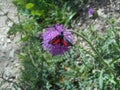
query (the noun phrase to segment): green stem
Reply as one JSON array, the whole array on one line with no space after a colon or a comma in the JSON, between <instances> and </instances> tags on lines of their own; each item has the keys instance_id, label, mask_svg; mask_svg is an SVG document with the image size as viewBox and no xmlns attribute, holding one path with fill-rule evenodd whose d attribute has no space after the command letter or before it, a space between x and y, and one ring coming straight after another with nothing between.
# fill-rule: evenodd
<instances>
[{"instance_id":1,"label":"green stem","mask_svg":"<svg viewBox=\"0 0 120 90\"><path fill-rule=\"evenodd\" d=\"M119 57L116 57L115 59L110 62L110 65L114 64L114 63L120 59L120 55Z\"/></svg>"},{"instance_id":2,"label":"green stem","mask_svg":"<svg viewBox=\"0 0 120 90\"><path fill-rule=\"evenodd\" d=\"M76 34L86 41L91 47L94 52L96 53L99 58L100 59L98 60L102 60L103 64L108 66L108 65L104 60L100 54L98 52L93 46L89 40L88 40L82 35L76 32L71 30L71 32L75 33ZM101 62L102 61L100 61L100 62Z\"/></svg>"},{"instance_id":3,"label":"green stem","mask_svg":"<svg viewBox=\"0 0 120 90\"><path fill-rule=\"evenodd\" d=\"M37 68L37 64L35 64L35 62L33 61L35 61L32 56L30 50L29 48L28 53L30 57L30 59L34 67Z\"/></svg>"}]
</instances>

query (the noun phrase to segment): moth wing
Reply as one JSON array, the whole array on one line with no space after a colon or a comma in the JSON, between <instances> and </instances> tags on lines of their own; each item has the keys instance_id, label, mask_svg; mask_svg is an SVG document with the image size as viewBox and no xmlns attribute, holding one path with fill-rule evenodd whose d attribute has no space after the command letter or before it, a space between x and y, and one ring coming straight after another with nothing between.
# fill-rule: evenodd
<instances>
[{"instance_id":1,"label":"moth wing","mask_svg":"<svg viewBox=\"0 0 120 90\"><path fill-rule=\"evenodd\" d=\"M62 40L62 44L65 46L73 46L73 45L70 41L65 38L63 39Z\"/></svg>"},{"instance_id":2,"label":"moth wing","mask_svg":"<svg viewBox=\"0 0 120 90\"><path fill-rule=\"evenodd\" d=\"M60 35L57 35L56 37L49 41L49 45L50 44L56 45L60 43Z\"/></svg>"}]
</instances>

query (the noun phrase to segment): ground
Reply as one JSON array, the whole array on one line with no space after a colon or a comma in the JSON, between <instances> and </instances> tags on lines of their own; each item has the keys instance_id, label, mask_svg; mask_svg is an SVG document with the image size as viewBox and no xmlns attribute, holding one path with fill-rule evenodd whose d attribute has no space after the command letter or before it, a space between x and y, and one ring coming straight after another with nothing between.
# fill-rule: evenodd
<instances>
[{"instance_id":1,"label":"ground","mask_svg":"<svg viewBox=\"0 0 120 90\"><path fill-rule=\"evenodd\" d=\"M19 44L17 42L19 38L20 37L16 37L12 36L8 38L8 37L7 33L9 29L12 25L13 23L9 20L7 20L7 16L4 14L8 13L8 17L14 21L14 22L19 23L16 21L18 21L16 16L17 10L12 3L12 0L0 0L0 10L1 8L0 13L0 71L1 75L0 77L2 77L2 73L4 78L4 79L8 79L9 76L9 78L12 77L12 81L17 78L18 70L19 63L18 63L19 61L17 57L17 55L15 55L16 51L18 50ZM0 79L0 90L2 89L3 90L7 90L8 88L12 88L12 83L10 84L6 82L6 84L2 84L2 80L1 82L2 79ZM13 88L12 90L14 90Z\"/></svg>"}]
</instances>

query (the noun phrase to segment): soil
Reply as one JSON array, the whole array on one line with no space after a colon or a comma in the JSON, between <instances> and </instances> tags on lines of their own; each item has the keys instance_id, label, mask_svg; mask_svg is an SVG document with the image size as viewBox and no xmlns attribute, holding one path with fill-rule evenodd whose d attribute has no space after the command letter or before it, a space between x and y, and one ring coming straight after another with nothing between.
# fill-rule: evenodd
<instances>
[{"instance_id":1,"label":"soil","mask_svg":"<svg viewBox=\"0 0 120 90\"><path fill-rule=\"evenodd\" d=\"M19 39L19 37L17 37L11 36L9 39L7 33L9 29L12 25L13 24L9 19L8 21L8 17L16 23L18 23L18 20L16 14L17 14L17 10L13 4L12 5L12 0L0 0L0 90L14 90L12 85L14 84L11 82L10 84L9 80L12 81L15 81L17 79L19 66L19 61L16 54L15 54L16 52L19 48L19 44L17 42ZM6 79L6 82L3 83L3 81L5 81Z\"/></svg>"}]
</instances>

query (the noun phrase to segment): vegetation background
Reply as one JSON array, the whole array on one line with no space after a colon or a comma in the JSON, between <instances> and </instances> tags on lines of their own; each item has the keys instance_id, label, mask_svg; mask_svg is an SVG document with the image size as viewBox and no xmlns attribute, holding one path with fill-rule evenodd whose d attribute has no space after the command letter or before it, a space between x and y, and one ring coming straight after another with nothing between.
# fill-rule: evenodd
<instances>
[{"instance_id":1,"label":"vegetation background","mask_svg":"<svg viewBox=\"0 0 120 90\"><path fill-rule=\"evenodd\" d=\"M119 71L120 65L120 26L119 28L120 20L120 14L119 16L120 9L119 0L113 0L115 1L107 0L74 0L76 1L70 0L31 0L13 0L14 5L16 5L18 13L17 14L19 23L13 23L8 33L9 36L13 35L17 35L18 32L21 36L20 42L21 46L19 52L17 52L21 63L21 66L19 76L17 82L12 82L13 87L17 90L19 88L22 90L109 90L120 90L120 69ZM44 32L44 28L57 24L55 23L62 24L68 28L72 29L71 31L74 36L74 45L75 46L71 47L70 51L60 56L51 56L48 52L44 51L41 45L41 41L38 35ZM93 8L98 14L98 16L90 18L87 12L89 8ZM114 15L115 11L117 13Z\"/></svg>"}]
</instances>

